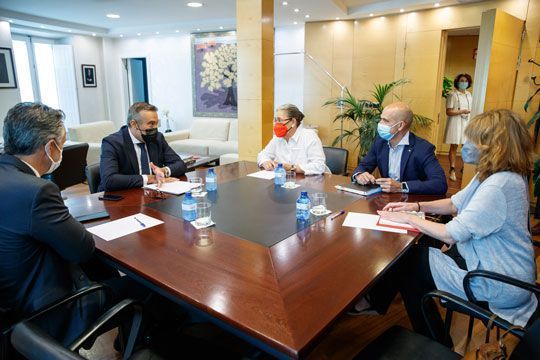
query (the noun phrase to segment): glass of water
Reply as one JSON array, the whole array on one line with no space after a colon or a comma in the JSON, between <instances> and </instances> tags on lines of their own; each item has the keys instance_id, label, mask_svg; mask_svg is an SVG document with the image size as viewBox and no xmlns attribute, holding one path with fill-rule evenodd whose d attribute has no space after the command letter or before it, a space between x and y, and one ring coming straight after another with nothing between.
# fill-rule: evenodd
<instances>
[{"instance_id":1,"label":"glass of water","mask_svg":"<svg viewBox=\"0 0 540 360\"><path fill-rule=\"evenodd\" d=\"M195 221L198 226L208 226L212 223L211 216L211 204L208 202L201 202L197 203L196 208L197 216Z\"/></svg>"},{"instance_id":2,"label":"glass of water","mask_svg":"<svg viewBox=\"0 0 540 360\"><path fill-rule=\"evenodd\" d=\"M202 178L198 177L194 177L189 179L189 183L193 184L193 187L191 191L193 197L201 197L204 190L204 186Z\"/></svg>"},{"instance_id":3,"label":"glass of water","mask_svg":"<svg viewBox=\"0 0 540 360\"><path fill-rule=\"evenodd\" d=\"M211 246L213 243L213 233L211 229L212 228L204 228L199 230L198 229L198 234L197 238L195 242L195 245L199 247L204 247Z\"/></svg>"},{"instance_id":4,"label":"glass of water","mask_svg":"<svg viewBox=\"0 0 540 360\"><path fill-rule=\"evenodd\" d=\"M325 193L314 193L312 196L312 207L311 211L314 215L318 216L326 214L327 210L326 204L327 194Z\"/></svg>"},{"instance_id":5,"label":"glass of water","mask_svg":"<svg viewBox=\"0 0 540 360\"><path fill-rule=\"evenodd\" d=\"M286 180L284 185L282 186L285 188L291 189L295 188L295 179L296 175L295 171L287 171L286 174Z\"/></svg>"}]
</instances>

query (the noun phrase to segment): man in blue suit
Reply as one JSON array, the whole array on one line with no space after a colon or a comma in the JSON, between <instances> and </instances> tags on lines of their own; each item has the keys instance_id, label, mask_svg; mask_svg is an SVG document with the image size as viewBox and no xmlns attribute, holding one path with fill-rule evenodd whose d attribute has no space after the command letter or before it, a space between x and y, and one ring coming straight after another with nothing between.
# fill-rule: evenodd
<instances>
[{"instance_id":1,"label":"man in blue suit","mask_svg":"<svg viewBox=\"0 0 540 360\"><path fill-rule=\"evenodd\" d=\"M447 185L445 174L435 155L435 148L432 144L409 131L413 118L413 114L409 106L403 103L394 103L385 107L381 115L381 119L378 125L378 134L368 154L361 160L359 165L353 172L352 180L362 185L369 184L379 184L383 192L396 193L401 192L405 193L446 195ZM377 180L372 174L377 167L382 177Z\"/></svg>"},{"instance_id":2,"label":"man in blue suit","mask_svg":"<svg viewBox=\"0 0 540 360\"><path fill-rule=\"evenodd\" d=\"M183 175L187 169L183 161L170 147L161 133L157 129L159 121L157 113L158 109L153 105L143 102L133 103L128 112L127 123L119 131L104 138L102 142L101 152L100 171L101 182L99 186L99 191L109 191L142 187L148 184L167 182L175 179L170 177L177 177Z\"/></svg>"}]
</instances>

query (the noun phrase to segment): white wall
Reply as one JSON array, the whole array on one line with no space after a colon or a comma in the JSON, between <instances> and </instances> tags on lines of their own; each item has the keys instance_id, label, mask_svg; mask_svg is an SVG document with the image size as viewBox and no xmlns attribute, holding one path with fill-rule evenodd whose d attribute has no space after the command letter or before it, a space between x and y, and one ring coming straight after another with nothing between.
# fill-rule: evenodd
<instances>
[{"instance_id":1,"label":"white wall","mask_svg":"<svg viewBox=\"0 0 540 360\"><path fill-rule=\"evenodd\" d=\"M190 36L186 34L181 34L177 36L153 37L122 39L104 39L104 46L105 63L111 119L119 125L124 125L127 112L127 95L124 90L121 58L146 57L149 86L149 101L161 111L168 110L172 129L176 130L189 128L193 120L192 101L192 89ZM166 125L162 123L162 130Z\"/></svg>"},{"instance_id":2,"label":"white wall","mask_svg":"<svg viewBox=\"0 0 540 360\"><path fill-rule=\"evenodd\" d=\"M304 63L304 54L296 55L276 55L274 65L274 80L275 84L274 89L274 96L275 108L283 104L289 103L294 104L301 110L303 110L303 105ZM304 26L287 26L275 29L275 54L304 51Z\"/></svg>"},{"instance_id":3,"label":"white wall","mask_svg":"<svg viewBox=\"0 0 540 360\"><path fill-rule=\"evenodd\" d=\"M97 37L85 36L80 36L76 35L60 40L59 43L67 44L71 44L73 49L75 70L75 76L77 87L79 105L80 123L86 123L107 120L111 120L108 107L107 87L103 57L103 52L102 39ZM82 72L81 65L84 64L96 65L97 87L82 87Z\"/></svg>"},{"instance_id":4,"label":"white wall","mask_svg":"<svg viewBox=\"0 0 540 360\"><path fill-rule=\"evenodd\" d=\"M13 89L0 89L0 138L2 137L3 129L3 122L8 110L20 101L20 97L19 88ZM10 27L9 23L5 21L0 21L0 47L12 48L12 41ZM12 53L13 57L15 55Z\"/></svg>"}]
</instances>

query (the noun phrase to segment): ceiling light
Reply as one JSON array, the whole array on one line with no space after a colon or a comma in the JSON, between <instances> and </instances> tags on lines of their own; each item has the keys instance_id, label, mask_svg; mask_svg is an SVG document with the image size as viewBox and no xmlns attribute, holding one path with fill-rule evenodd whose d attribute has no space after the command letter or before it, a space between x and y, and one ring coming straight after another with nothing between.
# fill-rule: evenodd
<instances>
[{"instance_id":1,"label":"ceiling light","mask_svg":"<svg viewBox=\"0 0 540 360\"><path fill-rule=\"evenodd\" d=\"M310 16L311 15L307 14L306 13L305 18L310 18Z\"/></svg>"},{"instance_id":2,"label":"ceiling light","mask_svg":"<svg viewBox=\"0 0 540 360\"><path fill-rule=\"evenodd\" d=\"M404 11L404 9L402 8L399 10L402 14Z\"/></svg>"},{"instance_id":3,"label":"ceiling light","mask_svg":"<svg viewBox=\"0 0 540 360\"><path fill-rule=\"evenodd\" d=\"M137 33L137 36L141 36L141 33Z\"/></svg>"},{"instance_id":4,"label":"ceiling light","mask_svg":"<svg viewBox=\"0 0 540 360\"><path fill-rule=\"evenodd\" d=\"M300 11L297 7L296 9L295 7L294 12L298 12L297 13Z\"/></svg>"},{"instance_id":5,"label":"ceiling light","mask_svg":"<svg viewBox=\"0 0 540 360\"><path fill-rule=\"evenodd\" d=\"M120 34L119 37L122 38L123 38L123 34Z\"/></svg>"},{"instance_id":6,"label":"ceiling light","mask_svg":"<svg viewBox=\"0 0 540 360\"><path fill-rule=\"evenodd\" d=\"M296 25L298 24L297 21L294 21L293 24Z\"/></svg>"},{"instance_id":7,"label":"ceiling light","mask_svg":"<svg viewBox=\"0 0 540 360\"><path fill-rule=\"evenodd\" d=\"M177 33L181 32L179 30L175 30L176 34Z\"/></svg>"},{"instance_id":8,"label":"ceiling light","mask_svg":"<svg viewBox=\"0 0 540 360\"><path fill-rule=\"evenodd\" d=\"M160 34L159 31L156 31L155 34L158 35Z\"/></svg>"},{"instance_id":9,"label":"ceiling light","mask_svg":"<svg viewBox=\"0 0 540 360\"><path fill-rule=\"evenodd\" d=\"M203 5L202 3L198 2L190 2L186 4L189 7L195 8L202 7Z\"/></svg>"},{"instance_id":10,"label":"ceiling light","mask_svg":"<svg viewBox=\"0 0 540 360\"><path fill-rule=\"evenodd\" d=\"M120 15L112 13L108 13L110 14L106 14L106 17L113 19L117 19L120 18Z\"/></svg>"},{"instance_id":11,"label":"ceiling light","mask_svg":"<svg viewBox=\"0 0 540 360\"><path fill-rule=\"evenodd\" d=\"M8 21L11 23L13 23L13 20L11 19Z\"/></svg>"},{"instance_id":12,"label":"ceiling light","mask_svg":"<svg viewBox=\"0 0 540 360\"><path fill-rule=\"evenodd\" d=\"M196 31L201 31L201 29L199 28L197 28Z\"/></svg>"},{"instance_id":13,"label":"ceiling light","mask_svg":"<svg viewBox=\"0 0 540 360\"><path fill-rule=\"evenodd\" d=\"M288 2L287 1L283 1L282 4L283 6L287 6L288 4Z\"/></svg>"},{"instance_id":14,"label":"ceiling light","mask_svg":"<svg viewBox=\"0 0 540 360\"><path fill-rule=\"evenodd\" d=\"M92 37L93 35L95 38L96 34L97 33L92 33Z\"/></svg>"},{"instance_id":15,"label":"ceiling light","mask_svg":"<svg viewBox=\"0 0 540 360\"><path fill-rule=\"evenodd\" d=\"M434 7L439 7L440 6L440 2L439 4L438 2L434 4Z\"/></svg>"},{"instance_id":16,"label":"ceiling light","mask_svg":"<svg viewBox=\"0 0 540 360\"><path fill-rule=\"evenodd\" d=\"M222 30L223 30L223 26L219 26L219 29Z\"/></svg>"},{"instance_id":17,"label":"ceiling light","mask_svg":"<svg viewBox=\"0 0 540 360\"><path fill-rule=\"evenodd\" d=\"M340 17L336 17L335 20L340 20Z\"/></svg>"},{"instance_id":18,"label":"ceiling light","mask_svg":"<svg viewBox=\"0 0 540 360\"><path fill-rule=\"evenodd\" d=\"M372 13L370 13L369 16L372 17L375 15Z\"/></svg>"},{"instance_id":19,"label":"ceiling light","mask_svg":"<svg viewBox=\"0 0 540 360\"><path fill-rule=\"evenodd\" d=\"M40 28L44 29L46 27L43 25L41 25Z\"/></svg>"},{"instance_id":20,"label":"ceiling light","mask_svg":"<svg viewBox=\"0 0 540 360\"><path fill-rule=\"evenodd\" d=\"M70 33L73 31L70 29L67 31Z\"/></svg>"}]
</instances>

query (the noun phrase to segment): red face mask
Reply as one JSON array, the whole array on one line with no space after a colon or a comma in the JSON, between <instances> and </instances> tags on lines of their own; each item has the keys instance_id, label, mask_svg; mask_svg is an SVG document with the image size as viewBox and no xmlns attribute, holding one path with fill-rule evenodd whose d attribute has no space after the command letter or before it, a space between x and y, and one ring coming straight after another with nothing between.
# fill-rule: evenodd
<instances>
[{"instance_id":1,"label":"red face mask","mask_svg":"<svg viewBox=\"0 0 540 360\"><path fill-rule=\"evenodd\" d=\"M286 123L276 123L273 128L273 130L276 136L280 138L283 138L287 134L290 129L291 128L287 128Z\"/></svg>"}]
</instances>

